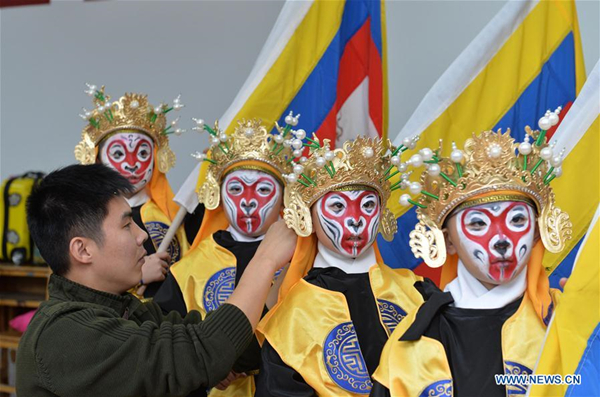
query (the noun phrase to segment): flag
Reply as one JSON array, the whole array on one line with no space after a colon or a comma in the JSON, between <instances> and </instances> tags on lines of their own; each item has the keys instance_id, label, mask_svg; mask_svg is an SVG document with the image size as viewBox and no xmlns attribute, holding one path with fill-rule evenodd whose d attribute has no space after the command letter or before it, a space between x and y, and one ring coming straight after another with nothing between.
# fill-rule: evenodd
<instances>
[{"instance_id":1,"label":"flag","mask_svg":"<svg viewBox=\"0 0 600 397\"><path fill-rule=\"evenodd\" d=\"M559 254L553 254L547 253L544 259L547 269L553 270L550 276L551 287L556 287L560 278L569 276L577 253L596 209L600 188L600 161L598 157L598 149L600 145L600 122L598 116L600 112L600 60L592 70L576 101L562 121L554 136L556 143L556 148L560 150L565 149L565 160L562 165L563 175L551 182L557 198L557 204L570 215L573 226L573 239L565 251Z\"/></svg>"},{"instance_id":2,"label":"flag","mask_svg":"<svg viewBox=\"0 0 600 397\"><path fill-rule=\"evenodd\" d=\"M564 380L566 375L573 374L581 376L581 383L576 385L533 385L530 391L530 396L600 396L600 259L600 224L598 220L600 206L597 206L596 212L577 256L572 274L567 283L549 327L535 374L561 374ZM598 132L598 125L596 121L596 135ZM595 199L598 205L598 195Z\"/></svg>"},{"instance_id":3,"label":"flag","mask_svg":"<svg viewBox=\"0 0 600 397\"><path fill-rule=\"evenodd\" d=\"M451 141L461 144L475 132L510 128L515 139L523 141L525 125L537 128L537 121L548 110L562 106L561 118L568 110L585 82L585 73L575 5L574 1L529 1L509 1L449 67L426 95L395 140L397 146L407 137L420 135L418 147L437 147L439 140L443 138L448 151ZM410 268L439 282L439 269L430 269L413 257L408 242L408 235L417 222L415 207L401 207L397 198L404 192L396 190L389 202L397 218L399 232L390 244L378 238L380 250L386 263ZM564 259L565 255L545 259L544 265L551 271ZM560 208L567 208L563 195L566 185L556 191ZM583 219L578 209L572 215L574 219ZM555 130L554 126L547 134L551 137ZM569 252L578 239L567 248ZM570 187L577 186L574 180Z\"/></svg>"},{"instance_id":4,"label":"flag","mask_svg":"<svg viewBox=\"0 0 600 397\"><path fill-rule=\"evenodd\" d=\"M283 126L285 117L290 111L301 114L298 126L308 132L316 132L320 139L330 139L333 147L359 135L386 137L387 120L387 89L384 3L379 0L357 0L337 1L316 0L286 2L249 76L229 108L220 120L220 127L230 134L240 119L261 118L269 130L277 120ZM190 211L196 206L197 202L194 192L200 171L198 166L189 176L174 199Z\"/></svg>"}]
</instances>

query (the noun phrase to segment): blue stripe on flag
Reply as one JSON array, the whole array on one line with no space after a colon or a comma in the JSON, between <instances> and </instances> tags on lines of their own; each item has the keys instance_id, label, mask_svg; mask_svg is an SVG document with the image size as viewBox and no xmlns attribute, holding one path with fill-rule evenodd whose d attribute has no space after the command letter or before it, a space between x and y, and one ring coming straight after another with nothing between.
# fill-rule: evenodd
<instances>
[{"instance_id":1,"label":"blue stripe on flag","mask_svg":"<svg viewBox=\"0 0 600 397\"><path fill-rule=\"evenodd\" d=\"M341 47L344 48L351 39L364 24L369 16L370 11L364 0L347 0L345 7L340 28L341 40Z\"/></svg>"},{"instance_id":2,"label":"blue stripe on flag","mask_svg":"<svg viewBox=\"0 0 600 397\"><path fill-rule=\"evenodd\" d=\"M585 236L585 234L579 241L571 250L568 254L554 270L549 277L550 287L555 288L562 290L559 284L560 279L564 277L568 278L571 274L575 259Z\"/></svg>"},{"instance_id":3,"label":"blue stripe on flag","mask_svg":"<svg viewBox=\"0 0 600 397\"><path fill-rule=\"evenodd\" d=\"M517 101L495 126L494 131L501 127L503 131L510 127L512 136L517 141L522 141L525 135L524 128L527 124L537 130L537 121L549 109L553 110L559 106L563 106L567 103L576 100L576 86L574 36L571 31L543 66L540 73L525 90Z\"/></svg>"},{"instance_id":4,"label":"blue stripe on flag","mask_svg":"<svg viewBox=\"0 0 600 397\"><path fill-rule=\"evenodd\" d=\"M284 120L285 116L292 110L295 114L300 113L301 117L298 127L306 130L309 135L314 131L316 131L324 120L335 102L337 95L337 86L340 50L338 45L340 37L338 32L323 56L317 64L300 90L282 115L279 121L279 125L285 125Z\"/></svg>"},{"instance_id":5,"label":"blue stripe on flag","mask_svg":"<svg viewBox=\"0 0 600 397\"><path fill-rule=\"evenodd\" d=\"M284 118L290 111L301 114L300 122L298 126L309 133L317 131L329 113L336 100L338 79L339 63L346 45L365 22L370 14L364 0L353 0L346 3L340 27L338 32L302 87L282 115L279 121L279 125L285 125Z\"/></svg>"},{"instance_id":6,"label":"blue stripe on flag","mask_svg":"<svg viewBox=\"0 0 600 397\"><path fill-rule=\"evenodd\" d=\"M575 373L581 375L581 385L572 385L568 387L564 397L600 396L600 382L598 381L600 378L600 324L598 324L588 340L587 346L578 365L578 367Z\"/></svg>"},{"instance_id":7,"label":"blue stripe on flag","mask_svg":"<svg viewBox=\"0 0 600 397\"><path fill-rule=\"evenodd\" d=\"M412 270L422 263L422 259L415 258L409 246L409 234L418 222L415 206L397 219L398 231L391 242L386 241L381 235L378 235L377 242L380 253L385 264L393 268L407 268Z\"/></svg>"},{"instance_id":8,"label":"blue stripe on flag","mask_svg":"<svg viewBox=\"0 0 600 397\"><path fill-rule=\"evenodd\" d=\"M380 58L382 55L382 39L381 16L381 0L372 0L368 2L369 11L371 18L371 36L373 41L375 45L378 50Z\"/></svg>"}]
</instances>

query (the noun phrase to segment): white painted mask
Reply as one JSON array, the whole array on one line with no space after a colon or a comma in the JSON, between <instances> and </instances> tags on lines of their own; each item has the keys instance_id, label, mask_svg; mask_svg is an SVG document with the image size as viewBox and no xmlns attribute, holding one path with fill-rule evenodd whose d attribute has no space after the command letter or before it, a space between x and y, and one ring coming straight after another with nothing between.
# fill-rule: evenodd
<instances>
[{"instance_id":1,"label":"white painted mask","mask_svg":"<svg viewBox=\"0 0 600 397\"><path fill-rule=\"evenodd\" d=\"M520 202L507 201L480 205L462 210L456 214L455 227L463 253L462 261L469 269L469 264L478 268L487 280L494 284L505 284L514 278L526 264L533 248L535 232L535 215L534 210L530 205Z\"/></svg>"},{"instance_id":2,"label":"white painted mask","mask_svg":"<svg viewBox=\"0 0 600 397\"><path fill-rule=\"evenodd\" d=\"M357 258L373 244L376 238L380 221L381 209L379 198L376 192L364 190L354 191L332 191L327 193L315 203L318 221L326 238L322 237L318 231L317 236L326 247L348 258Z\"/></svg>"},{"instance_id":3,"label":"white painted mask","mask_svg":"<svg viewBox=\"0 0 600 397\"><path fill-rule=\"evenodd\" d=\"M265 172L254 170L241 169L232 172L226 176L221 185L221 192L222 202L230 225L242 234L251 237L255 237L265 234L269 227L278 219L281 208L282 187L275 177Z\"/></svg>"},{"instance_id":4,"label":"white painted mask","mask_svg":"<svg viewBox=\"0 0 600 397\"><path fill-rule=\"evenodd\" d=\"M121 131L111 136L104 141L100 148L100 159L103 164L117 171L126 178L134 187L134 193L141 191L152 178L154 163L154 144L151 138L144 134L139 132L129 131Z\"/></svg>"}]
</instances>

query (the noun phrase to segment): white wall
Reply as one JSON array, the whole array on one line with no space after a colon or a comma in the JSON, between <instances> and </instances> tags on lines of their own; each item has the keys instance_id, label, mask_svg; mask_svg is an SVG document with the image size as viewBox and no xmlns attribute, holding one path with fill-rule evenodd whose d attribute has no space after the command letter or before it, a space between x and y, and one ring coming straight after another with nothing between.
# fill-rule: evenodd
<instances>
[{"instance_id":1,"label":"white wall","mask_svg":"<svg viewBox=\"0 0 600 397\"><path fill-rule=\"evenodd\" d=\"M8 8L0 10L0 178L30 170L50 170L74 162L73 149L78 142L84 122L78 116L81 106L90 107L90 100L83 92L85 81L105 86L114 99L126 91L148 93L151 103L170 101L180 92L186 107L180 113L182 127L191 126L190 117L201 117L210 122L222 115L245 80L282 6L280 1L115 1L95 2L55 1L51 5ZM390 138L399 131L427 91L448 66L503 5L506 1L387 1L390 101ZM591 69L599 58L599 1L579 1L577 3L587 69ZM178 157L178 164L168 175L175 191L196 163L188 154L206 146L206 138L189 131L185 136L171 138L171 144Z\"/></svg>"}]
</instances>

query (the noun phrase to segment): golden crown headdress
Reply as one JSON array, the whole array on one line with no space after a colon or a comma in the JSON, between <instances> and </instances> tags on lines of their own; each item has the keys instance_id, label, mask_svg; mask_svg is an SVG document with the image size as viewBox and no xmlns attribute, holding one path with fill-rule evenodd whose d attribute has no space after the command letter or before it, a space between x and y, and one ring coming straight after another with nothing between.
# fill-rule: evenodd
<instances>
[{"instance_id":1,"label":"golden crown headdress","mask_svg":"<svg viewBox=\"0 0 600 397\"><path fill-rule=\"evenodd\" d=\"M270 172L275 177L285 183L284 175L292 170L296 161L300 161L302 157L302 139L306 136L304 130L293 130L292 127L297 126L299 115L295 116L291 114L285 117L286 127L281 127L276 123L277 134L270 134L260 119L244 120L239 120L233 133L228 135L219 129L217 121L212 129L200 119L192 119L197 123L193 130L206 131L210 134L211 145L207 154L197 152L193 156L199 160L210 163L207 172L205 180L198 190L198 196L199 202L204 204L207 209L214 209L218 207L220 200L220 185L226 174L240 168L249 169L255 168L261 171Z\"/></svg>"},{"instance_id":2,"label":"golden crown headdress","mask_svg":"<svg viewBox=\"0 0 600 397\"><path fill-rule=\"evenodd\" d=\"M444 222L453 211L489 202L506 201L526 201L536 208L541 239L546 249L552 253L560 252L571 237L572 226L568 214L556 207L554 194L549 184L555 178L560 176L563 152L556 154L545 138L546 130L559 121L556 113L548 114L540 120L541 131L532 131L528 125L525 129L526 133L524 142L516 144L509 131L485 131L466 140L463 152L453 143L453 150L448 158L442 156L442 141L438 150L423 149L421 164L425 163L427 169L421 175L420 182L410 182L405 177L402 188L408 188L412 195L422 194L414 201L408 193L400 197L400 204L417 206L418 223L410 234L410 244L413 254L418 258L422 258L430 267L439 267L446 262L446 248L442 229Z\"/></svg>"},{"instance_id":3,"label":"golden crown headdress","mask_svg":"<svg viewBox=\"0 0 600 397\"><path fill-rule=\"evenodd\" d=\"M88 89L84 92L93 98L94 109L89 111L84 108L80 117L88 122L82 133L82 138L75 148L75 157L82 164L91 164L96 162L97 153L96 148L102 140L111 134L123 130L132 130L142 132L152 138L157 148L158 170L165 173L175 165L175 156L169 146L168 135L173 134L179 135L186 131L177 127L178 118L168 124L166 114L173 110L177 111L184 107L179 96L173 100L173 106L163 103L155 107L149 104L146 95L133 93L127 93L117 101L111 102L109 96L105 94L103 85L99 90L95 85L87 84Z\"/></svg>"},{"instance_id":4,"label":"golden crown headdress","mask_svg":"<svg viewBox=\"0 0 600 397\"><path fill-rule=\"evenodd\" d=\"M406 165L400 161L400 154L410 148L415 148L416 138L397 148L391 147L389 141L385 142L378 138L359 137L351 141L345 142L342 148L331 150L329 140L324 140L322 145L315 135L304 145L310 148L311 154L304 163L295 165L292 174L287 175L288 183L284 197L284 221L300 236L307 237L313 232L310 207L321 197L328 192L341 189L352 190L370 188L378 193L381 201L382 215L379 231L386 240L390 241L397 230L396 218L386 206L391 192L399 187L399 183L390 184L390 180L394 175L406 170Z\"/></svg>"}]
</instances>

